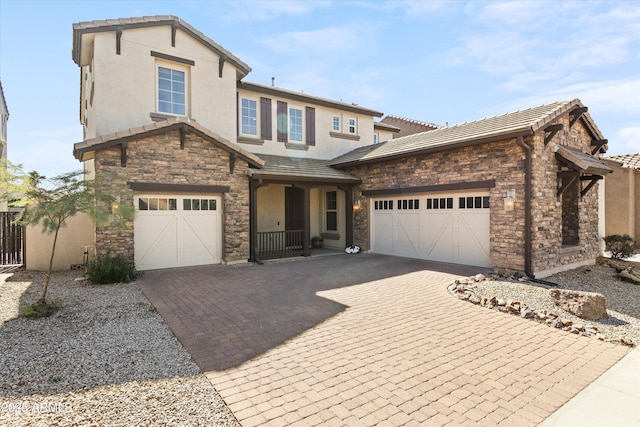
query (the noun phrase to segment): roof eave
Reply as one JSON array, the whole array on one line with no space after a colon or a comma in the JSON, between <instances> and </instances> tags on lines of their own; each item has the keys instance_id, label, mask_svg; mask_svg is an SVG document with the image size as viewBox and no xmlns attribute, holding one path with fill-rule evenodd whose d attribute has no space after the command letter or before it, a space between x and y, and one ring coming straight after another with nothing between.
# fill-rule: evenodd
<instances>
[{"instance_id":1,"label":"roof eave","mask_svg":"<svg viewBox=\"0 0 640 427\"><path fill-rule=\"evenodd\" d=\"M169 25L175 25L190 36L197 40L220 56L224 56L226 60L235 66L238 71L241 79L249 74L253 69L230 52L219 46L203 34L199 34L193 27L175 16L169 15L166 19L162 19L150 21L144 21L125 23L111 23L94 27L82 27L80 23L73 24L73 39L72 58L77 65L81 67L81 52L82 36L85 34L114 31L119 28L126 29L140 28Z\"/></svg>"},{"instance_id":2,"label":"roof eave","mask_svg":"<svg viewBox=\"0 0 640 427\"><path fill-rule=\"evenodd\" d=\"M255 169L247 169L247 174L250 178L264 181L285 182L308 182L334 184L357 184L361 183L361 179L355 177L353 178L346 178L323 177L313 176L277 174L263 173Z\"/></svg>"},{"instance_id":3,"label":"roof eave","mask_svg":"<svg viewBox=\"0 0 640 427\"><path fill-rule=\"evenodd\" d=\"M277 96L311 104L344 110L360 114L378 117L382 117L383 113L378 111L351 104L342 103L337 101L307 95L303 93L297 93L292 91L279 88L266 86L255 83L240 81L238 81L237 88L244 89L251 91L268 95Z\"/></svg>"},{"instance_id":4,"label":"roof eave","mask_svg":"<svg viewBox=\"0 0 640 427\"><path fill-rule=\"evenodd\" d=\"M399 159L414 156L452 150L476 145L512 139L521 136L530 136L535 133L529 128L527 129L506 134L494 135L487 137L478 139L462 141L409 151L404 152L393 155L376 157L368 159L362 159L341 163L329 163L329 165L340 169L367 164Z\"/></svg>"}]
</instances>

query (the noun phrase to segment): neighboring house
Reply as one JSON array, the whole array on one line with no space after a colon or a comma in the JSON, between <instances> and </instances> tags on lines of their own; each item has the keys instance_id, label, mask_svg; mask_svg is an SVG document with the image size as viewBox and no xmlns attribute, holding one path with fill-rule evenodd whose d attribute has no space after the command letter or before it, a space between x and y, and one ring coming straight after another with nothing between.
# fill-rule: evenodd
<instances>
[{"instance_id":1,"label":"neighboring house","mask_svg":"<svg viewBox=\"0 0 640 427\"><path fill-rule=\"evenodd\" d=\"M9 112L5 97L4 92L1 81L0 82L0 162L3 166L7 159L7 127L9 116ZM7 212L9 209L8 203L4 201L0 203L0 212Z\"/></svg>"},{"instance_id":2,"label":"neighboring house","mask_svg":"<svg viewBox=\"0 0 640 427\"><path fill-rule=\"evenodd\" d=\"M5 161L7 157L7 124L9 117L9 113L1 81L0 82L0 161Z\"/></svg>"},{"instance_id":3,"label":"neighboring house","mask_svg":"<svg viewBox=\"0 0 640 427\"><path fill-rule=\"evenodd\" d=\"M551 104L494 118L434 130L430 124L395 117L395 123L375 122L382 112L244 80L251 69L244 62L183 21L173 15L80 23L73 26L73 59L80 68L82 121L85 139L74 146L74 154L91 174L116 173L135 193L131 201L139 211L129 230L116 230L108 227L85 232L94 239L98 253L120 253L134 258L138 269L253 261L288 255L309 255L311 236L323 236L325 247L340 249L354 243L376 252L473 265L503 267L543 274L560 268L592 262L597 254L597 192L590 189L611 169L592 155L604 150L604 139L579 100ZM401 132L407 132L407 122L419 133L394 139Z\"/></svg>"},{"instance_id":4,"label":"neighboring house","mask_svg":"<svg viewBox=\"0 0 640 427\"><path fill-rule=\"evenodd\" d=\"M605 182L605 234L629 234L640 246L640 153L607 156L606 159L618 162L614 172L606 177Z\"/></svg>"},{"instance_id":5,"label":"neighboring house","mask_svg":"<svg viewBox=\"0 0 640 427\"><path fill-rule=\"evenodd\" d=\"M355 197L361 200L362 208L355 216L355 241L374 252L480 266L504 267L544 276L560 270L594 262L599 253L597 181L613 170L593 155L605 150L606 142L584 106L577 99L550 104L491 118L411 135L352 151L331 161L332 166L358 177L362 182L355 191Z\"/></svg>"}]
</instances>

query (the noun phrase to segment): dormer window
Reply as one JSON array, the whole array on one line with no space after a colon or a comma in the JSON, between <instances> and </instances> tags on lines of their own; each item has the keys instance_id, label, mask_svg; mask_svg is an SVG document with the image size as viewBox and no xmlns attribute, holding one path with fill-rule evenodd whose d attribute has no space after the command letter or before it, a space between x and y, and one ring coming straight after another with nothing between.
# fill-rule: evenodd
<instances>
[{"instance_id":1,"label":"dormer window","mask_svg":"<svg viewBox=\"0 0 640 427\"><path fill-rule=\"evenodd\" d=\"M186 115L186 72L178 69L175 69L164 66L158 66L158 112L163 113L182 116Z\"/></svg>"}]
</instances>

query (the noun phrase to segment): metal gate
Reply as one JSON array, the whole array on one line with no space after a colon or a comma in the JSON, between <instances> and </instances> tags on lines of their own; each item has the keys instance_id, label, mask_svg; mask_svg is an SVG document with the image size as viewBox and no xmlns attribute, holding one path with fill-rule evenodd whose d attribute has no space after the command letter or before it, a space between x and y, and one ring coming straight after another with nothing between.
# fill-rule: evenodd
<instances>
[{"instance_id":1,"label":"metal gate","mask_svg":"<svg viewBox=\"0 0 640 427\"><path fill-rule=\"evenodd\" d=\"M25 262L25 234L24 227L13 223L14 219L20 213L16 212L0 212L0 266L10 266L23 265Z\"/></svg>"}]
</instances>

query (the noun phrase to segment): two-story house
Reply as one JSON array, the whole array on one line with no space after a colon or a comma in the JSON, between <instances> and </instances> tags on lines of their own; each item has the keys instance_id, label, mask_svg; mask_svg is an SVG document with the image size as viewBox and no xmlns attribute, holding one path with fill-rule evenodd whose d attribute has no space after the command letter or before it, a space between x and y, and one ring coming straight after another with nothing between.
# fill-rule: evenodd
<instances>
[{"instance_id":1,"label":"two-story house","mask_svg":"<svg viewBox=\"0 0 640 427\"><path fill-rule=\"evenodd\" d=\"M174 15L78 23L73 26L73 59L80 68L81 98L80 118L86 138L74 146L74 154L91 174L109 174L135 192L131 201L139 213L127 231L108 228L89 230L99 252L121 253L134 258L138 269L253 261L279 256L309 254L311 236L322 236L326 247L341 249L353 243L374 252L464 264L509 268L540 275L593 262L599 251L597 182L612 169L595 157L606 149L606 141L579 99L558 102L482 120L445 127L390 116L378 122L382 112L245 80L251 67Z\"/></svg>"},{"instance_id":2,"label":"two-story house","mask_svg":"<svg viewBox=\"0 0 640 427\"><path fill-rule=\"evenodd\" d=\"M374 141L374 119L383 113L351 104L339 102L242 80L251 70L248 65L179 18L168 16L81 23L73 25L73 58L80 68L81 94L80 118L86 139L75 146L74 154L92 174L114 173L136 192L133 202L139 211L130 231L96 230L96 244L99 252L109 249L134 256L138 269L256 260L287 254L306 254L311 236L322 236L327 247L341 249L352 242L352 188L360 182L358 178L325 165L328 160Z\"/></svg>"}]
</instances>

